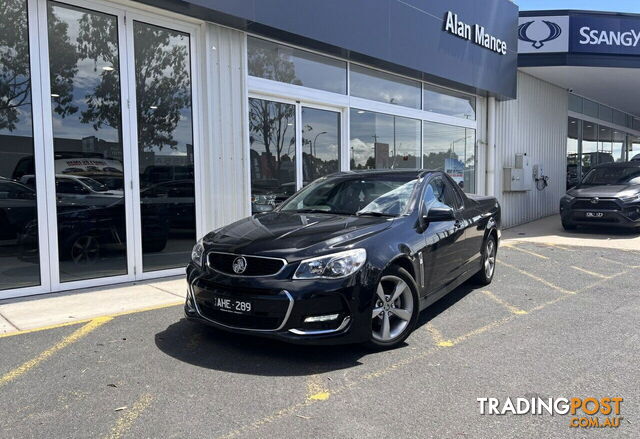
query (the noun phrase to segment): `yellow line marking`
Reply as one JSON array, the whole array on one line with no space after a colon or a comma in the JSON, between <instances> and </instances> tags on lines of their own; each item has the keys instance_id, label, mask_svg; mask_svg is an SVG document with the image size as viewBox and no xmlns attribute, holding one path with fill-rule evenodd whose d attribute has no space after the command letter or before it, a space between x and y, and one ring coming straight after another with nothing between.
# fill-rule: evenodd
<instances>
[{"instance_id":1,"label":"yellow line marking","mask_svg":"<svg viewBox=\"0 0 640 439\"><path fill-rule=\"evenodd\" d=\"M571 268L589 275L603 279L610 279L611 277L612 276L608 276L598 273L594 272L575 266L571 266Z\"/></svg>"},{"instance_id":2,"label":"yellow line marking","mask_svg":"<svg viewBox=\"0 0 640 439\"><path fill-rule=\"evenodd\" d=\"M319 375L315 374L310 376L307 384L307 389L308 399L313 400L323 401L327 400L331 396L329 392L323 384L322 378Z\"/></svg>"},{"instance_id":3,"label":"yellow line marking","mask_svg":"<svg viewBox=\"0 0 640 439\"><path fill-rule=\"evenodd\" d=\"M541 259L547 260L550 258L549 257L524 249L518 247L514 244L509 244L505 246L504 247L518 251L527 254L534 256Z\"/></svg>"},{"instance_id":4,"label":"yellow line marking","mask_svg":"<svg viewBox=\"0 0 640 439\"><path fill-rule=\"evenodd\" d=\"M442 333L429 322L425 325L425 329L430 333L436 345L440 347L450 347L454 344L449 340L445 339Z\"/></svg>"},{"instance_id":5,"label":"yellow line marking","mask_svg":"<svg viewBox=\"0 0 640 439\"><path fill-rule=\"evenodd\" d=\"M158 305L132 310L99 316L83 319L55 324L31 329L0 334L0 338L11 337L13 336L26 334L61 328L63 327L77 325L93 321L94 320L108 317L112 318L149 311L162 309L185 304L184 301L179 301L166 304Z\"/></svg>"},{"instance_id":6,"label":"yellow line marking","mask_svg":"<svg viewBox=\"0 0 640 439\"><path fill-rule=\"evenodd\" d=\"M523 315L528 314L528 312L518 308L515 306L508 303L491 292L486 290L481 292L495 302L501 305L513 314L519 315Z\"/></svg>"},{"instance_id":7,"label":"yellow line marking","mask_svg":"<svg viewBox=\"0 0 640 439\"><path fill-rule=\"evenodd\" d=\"M502 260L498 260L499 263L505 266L515 270L522 274L531 278L551 288L561 292L565 294L574 294L577 292L568 290L553 284L537 276L523 270L519 268L504 262Z\"/></svg>"},{"instance_id":8,"label":"yellow line marking","mask_svg":"<svg viewBox=\"0 0 640 439\"><path fill-rule=\"evenodd\" d=\"M612 263L623 266L627 268L635 269L636 268L640 268L640 265L629 265L625 263L618 261L602 256L600 256L600 258Z\"/></svg>"},{"instance_id":9,"label":"yellow line marking","mask_svg":"<svg viewBox=\"0 0 640 439\"><path fill-rule=\"evenodd\" d=\"M107 436L104 437L107 439L118 439L128 432L137 418L141 415L141 413L149 407L153 399L152 395L145 394L128 410L126 410L124 414L119 417L116 423Z\"/></svg>"},{"instance_id":10,"label":"yellow line marking","mask_svg":"<svg viewBox=\"0 0 640 439\"><path fill-rule=\"evenodd\" d=\"M380 370L368 373L357 378L349 383L332 389L332 395L338 395L355 388L366 381L384 376L394 371L423 359L434 353L441 351L444 346L434 346L412 356L400 360ZM303 408L311 406L319 402L316 400L306 399L305 401L292 405L251 423L242 425L236 429L224 435L219 437L219 439L232 439L242 434L258 430L262 426L275 422L287 416L292 415ZM499 320L492 322L480 328L475 329L448 342L447 346L454 346L474 337L499 327L519 317L514 314ZM556 303L569 299L573 295L563 295L546 302L528 311L529 314L536 312ZM600 280L579 290L576 293L585 291L598 285L606 280ZM432 330L435 330L436 335L441 333L427 322L426 328L433 334ZM616 274L615 277L629 273L627 272Z\"/></svg>"},{"instance_id":11,"label":"yellow line marking","mask_svg":"<svg viewBox=\"0 0 640 439\"><path fill-rule=\"evenodd\" d=\"M50 348L44 351L34 358L24 363L20 366L7 373L0 378L0 387L6 384L24 374L52 356L52 355L84 337L102 325L112 320L112 317L101 317L92 320Z\"/></svg>"}]
</instances>

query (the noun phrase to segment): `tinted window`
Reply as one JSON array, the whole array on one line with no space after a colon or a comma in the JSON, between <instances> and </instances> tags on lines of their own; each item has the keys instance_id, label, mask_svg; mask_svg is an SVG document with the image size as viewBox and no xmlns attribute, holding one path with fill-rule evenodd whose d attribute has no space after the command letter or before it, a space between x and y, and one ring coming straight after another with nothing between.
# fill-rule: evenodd
<instances>
[{"instance_id":1,"label":"tinted window","mask_svg":"<svg viewBox=\"0 0 640 439\"><path fill-rule=\"evenodd\" d=\"M258 77L342 94L346 94L346 62L264 40L252 37L248 37L248 59L249 75Z\"/></svg>"},{"instance_id":2,"label":"tinted window","mask_svg":"<svg viewBox=\"0 0 640 439\"><path fill-rule=\"evenodd\" d=\"M640 176L640 167L612 167L607 166L593 169L585 176L582 184L587 185L610 185L634 183L635 184L640 183L640 181L636 181Z\"/></svg>"},{"instance_id":3,"label":"tinted window","mask_svg":"<svg viewBox=\"0 0 640 439\"><path fill-rule=\"evenodd\" d=\"M398 105L419 109L421 106L421 83L416 81L353 64L350 67L350 95L358 97Z\"/></svg>"},{"instance_id":4,"label":"tinted window","mask_svg":"<svg viewBox=\"0 0 640 439\"><path fill-rule=\"evenodd\" d=\"M35 184L31 83L27 2L23 0L3 0L0 4L0 260L0 290L40 285L39 250L36 196L36 192L19 183L29 180Z\"/></svg>"}]
</instances>

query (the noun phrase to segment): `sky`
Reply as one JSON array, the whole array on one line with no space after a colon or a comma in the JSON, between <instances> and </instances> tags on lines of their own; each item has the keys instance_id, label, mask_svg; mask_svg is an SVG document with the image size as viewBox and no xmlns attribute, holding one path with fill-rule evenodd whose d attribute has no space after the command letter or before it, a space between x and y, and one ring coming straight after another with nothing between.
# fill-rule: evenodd
<instances>
[{"instance_id":1,"label":"sky","mask_svg":"<svg viewBox=\"0 0 640 439\"><path fill-rule=\"evenodd\" d=\"M640 13L640 0L514 0L521 10L534 10L565 9L588 10L621 12Z\"/></svg>"}]
</instances>

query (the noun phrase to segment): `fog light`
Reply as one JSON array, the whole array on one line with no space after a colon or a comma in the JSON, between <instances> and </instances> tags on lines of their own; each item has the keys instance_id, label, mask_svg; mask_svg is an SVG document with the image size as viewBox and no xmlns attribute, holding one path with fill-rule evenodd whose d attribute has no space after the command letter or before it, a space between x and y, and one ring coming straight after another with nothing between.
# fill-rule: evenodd
<instances>
[{"instance_id":1,"label":"fog light","mask_svg":"<svg viewBox=\"0 0 640 439\"><path fill-rule=\"evenodd\" d=\"M195 305L194 307L193 299L190 291L187 293L186 304L186 309L188 313L192 314L196 312Z\"/></svg>"},{"instance_id":2,"label":"fog light","mask_svg":"<svg viewBox=\"0 0 640 439\"><path fill-rule=\"evenodd\" d=\"M312 316L304 319L304 323L310 323L323 322L336 320L339 316L339 314L329 314L331 315Z\"/></svg>"}]
</instances>

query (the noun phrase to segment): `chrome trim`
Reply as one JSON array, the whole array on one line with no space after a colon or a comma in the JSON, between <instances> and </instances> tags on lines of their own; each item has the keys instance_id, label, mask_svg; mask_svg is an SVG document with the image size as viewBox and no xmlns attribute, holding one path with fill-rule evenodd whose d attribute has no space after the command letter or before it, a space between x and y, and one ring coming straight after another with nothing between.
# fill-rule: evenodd
<instances>
[{"instance_id":1,"label":"chrome trim","mask_svg":"<svg viewBox=\"0 0 640 439\"><path fill-rule=\"evenodd\" d=\"M350 322L351 318L348 316L343 319L343 320L339 327L335 329L323 330L311 330L307 331L293 328L294 329L289 329L289 333L290 332L297 335L320 335L329 334L341 331L347 327Z\"/></svg>"},{"instance_id":2,"label":"chrome trim","mask_svg":"<svg viewBox=\"0 0 640 439\"><path fill-rule=\"evenodd\" d=\"M260 256L254 255L240 254L225 252L211 251L204 254L206 266L211 270L215 272L226 276L244 278L260 278L277 276L279 274L286 268L288 264L287 260L283 258ZM210 254L219 254L240 257L260 258L263 259L277 260L283 262L283 266L280 270L273 274L265 275L248 275L228 273L218 270L211 266L209 258Z\"/></svg>"},{"instance_id":3,"label":"chrome trim","mask_svg":"<svg viewBox=\"0 0 640 439\"><path fill-rule=\"evenodd\" d=\"M288 291L282 289L281 293L284 293L287 297L289 301L289 305L282 322L276 329L258 329L238 327L224 324L216 321L205 316L200 312L195 296L193 293L193 286L199 278L195 278L189 285L189 294L191 295L196 314L201 318L214 324L230 329L252 332L276 332L282 330L288 321L294 305L294 299Z\"/></svg>"}]
</instances>

